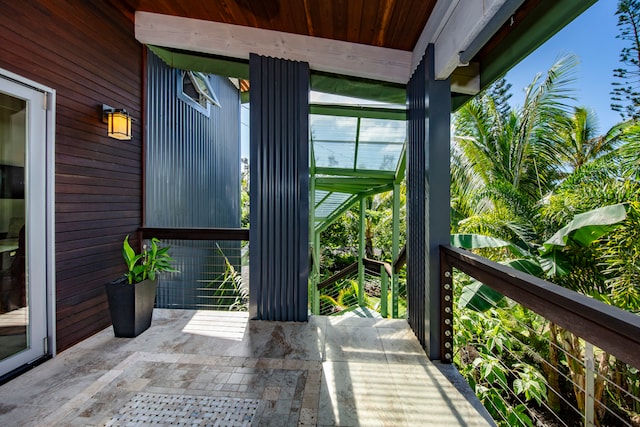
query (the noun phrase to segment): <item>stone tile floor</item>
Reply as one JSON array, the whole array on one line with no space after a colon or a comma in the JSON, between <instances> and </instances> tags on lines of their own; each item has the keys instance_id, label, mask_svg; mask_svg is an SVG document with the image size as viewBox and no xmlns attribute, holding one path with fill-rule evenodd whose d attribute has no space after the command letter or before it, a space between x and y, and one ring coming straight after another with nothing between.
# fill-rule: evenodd
<instances>
[{"instance_id":1,"label":"stone tile floor","mask_svg":"<svg viewBox=\"0 0 640 427\"><path fill-rule=\"evenodd\" d=\"M248 321L246 313L215 312L155 309L151 328L135 339L115 338L110 327L12 381L0 387L0 426L207 426L482 426L491 425L477 409L477 402L459 393L464 387L452 367L429 362L405 320L361 318L351 316L331 317L312 316L308 323Z\"/></svg>"}]
</instances>

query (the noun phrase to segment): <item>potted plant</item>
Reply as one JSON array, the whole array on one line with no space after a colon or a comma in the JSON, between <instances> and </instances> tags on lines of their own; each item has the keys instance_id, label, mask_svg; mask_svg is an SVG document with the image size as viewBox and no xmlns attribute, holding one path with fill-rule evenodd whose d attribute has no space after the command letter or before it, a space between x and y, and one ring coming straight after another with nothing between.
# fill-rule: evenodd
<instances>
[{"instance_id":1,"label":"potted plant","mask_svg":"<svg viewBox=\"0 0 640 427\"><path fill-rule=\"evenodd\" d=\"M171 265L173 259L168 255L169 247L158 248L159 239L153 238L150 246L144 245L142 253L136 254L128 241L128 235L124 238L122 253L128 268L127 273L119 279L106 285L107 295L113 328L116 337L136 337L150 327L157 288L157 272L176 272Z\"/></svg>"}]
</instances>

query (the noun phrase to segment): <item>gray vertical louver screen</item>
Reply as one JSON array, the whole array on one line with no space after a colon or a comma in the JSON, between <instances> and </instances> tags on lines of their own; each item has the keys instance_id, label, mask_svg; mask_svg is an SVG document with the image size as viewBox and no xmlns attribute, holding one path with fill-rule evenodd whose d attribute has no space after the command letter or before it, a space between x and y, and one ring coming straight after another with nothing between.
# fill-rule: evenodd
<instances>
[{"instance_id":1,"label":"gray vertical louver screen","mask_svg":"<svg viewBox=\"0 0 640 427\"><path fill-rule=\"evenodd\" d=\"M250 309L252 317L265 320L306 321L308 317L308 247L309 175L308 132L309 64L251 55L250 62L251 91L250 96L251 117L250 154L251 169L250 256Z\"/></svg>"},{"instance_id":2,"label":"gray vertical louver screen","mask_svg":"<svg viewBox=\"0 0 640 427\"><path fill-rule=\"evenodd\" d=\"M145 170L145 225L149 227L224 227L235 228L240 226L240 104L239 91L225 76L207 76L222 108L210 104L206 112L181 98L182 71L168 66L148 50L147 72ZM240 242L186 241L166 241L170 245L180 273L172 276L165 275L159 284L157 307L192 308L206 308L207 293L212 293L210 281L224 272L224 259L220 259L220 252L217 248L221 246L229 259L239 260Z\"/></svg>"},{"instance_id":3,"label":"gray vertical louver screen","mask_svg":"<svg viewBox=\"0 0 640 427\"><path fill-rule=\"evenodd\" d=\"M425 295L427 279L426 275L425 258L426 250L425 246L426 222L425 202L427 189L426 174L426 96L425 65L424 58L414 73L407 86L408 110L407 171L407 285L408 321L422 345L426 347L425 338L425 318L426 314Z\"/></svg>"},{"instance_id":4,"label":"gray vertical louver screen","mask_svg":"<svg viewBox=\"0 0 640 427\"><path fill-rule=\"evenodd\" d=\"M434 48L430 43L421 62L410 80L407 89L408 104L407 183L407 280L409 312L409 322L431 359L440 359L440 296L439 245L449 244L450 216L450 124L451 96L449 80L436 80L434 73Z\"/></svg>"}]
</instances>

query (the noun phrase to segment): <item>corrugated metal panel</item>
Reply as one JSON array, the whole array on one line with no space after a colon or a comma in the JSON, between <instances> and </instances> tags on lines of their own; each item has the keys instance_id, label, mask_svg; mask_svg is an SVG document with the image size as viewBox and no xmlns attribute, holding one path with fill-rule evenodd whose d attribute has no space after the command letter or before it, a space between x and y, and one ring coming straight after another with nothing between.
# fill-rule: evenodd
<instances>
[{"instance_id":1,"label":"corrugated metal panel","mask_svg":"<svg viewBox=\"0 0 640 427\"><path fill-rule=\"evenodd\" d=\"M147 137L145 153L146 157L146 227L239 227L240 209L239 195L240 191L240 108L238 91L228 79L220 76L211 76L210 81L222 107L210 107L210 118L203 114L178 97L178 83L181 77L181 71L167 66L150 51L148 57Z\"/></svg>"},{"instance_id":2,"label":"corrugated metal panel","mask_svg":"<svg viewBox=\"0 0 640 427\"><path fill-rule=\"evenodd\" d=\"M251 177L250 286L250 310L253 318L269 320L306 321L308 317L308 245L309 185L308 120L309 64L251 55L250 62L251 94L251 134L250 139Z\"/></svg>"},{"instance_id":3,"label":"corrugated metal panel","mask_svg":"<svg viewBox=\"0 0 640 427\"><path fill-rule=\"evenodd\" d=\"M239 92L226 77L210 76L210 82L222 107L210 106L208 116L199 111L179 97L179 83L182 77L182 71L170 67L148 50L147 85L147 134L145 152L145 225L151 227L240 227L240 111ZM162 307L176 307L193 308L198 298L196 288L199 281L219 272L210 270L211 263L205 259L217 253L215 241L180 242L180 259L189 264L178 266L181 274L159 284L157 306Z\"/></svg>"},{"instance_id":4,"label":"corrugated metal panel","mask_svg":"<svg viewBox=\"0 0 640 427\"><path fill-rule=\"evenodd\" d=\"M426 229L426 208L425 203L427 187L426 176L426 113L426 98L425 63L424 58L407 84L408 113L407 170L407 287L408 321L422 346L426 347L425 320L426 313L425 300L425 285L427 281L425 264L426 260L426 243L425 239Z\"/></svg>"},{"instance_id":5,"label":"corrugated metal panel","mask_svg":"<svg viewBox=\"0 0 640 427\"><path fill-rule=\"evenodd\" d=\"M449 80L435 80L433 66L433 45L429 45L424 58L412 77L407 88L409 108L407 156L407 237L407 275L409 322L431 359L440 359L440 311L441 303L439 257L439 245L449 243L450 215L450 124L451 96Z\"/></svg>"}]
</instances>

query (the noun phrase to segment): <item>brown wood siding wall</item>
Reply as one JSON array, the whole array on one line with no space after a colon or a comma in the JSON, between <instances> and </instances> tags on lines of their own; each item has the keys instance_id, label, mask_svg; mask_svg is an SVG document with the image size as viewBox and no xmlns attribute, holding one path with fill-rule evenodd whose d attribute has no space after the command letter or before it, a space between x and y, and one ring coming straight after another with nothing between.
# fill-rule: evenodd
<instances>
[{"instance_id":1,"label":"brown wood siding wall","mask_svg":"<svg viewBox=\"0 0 640 427\"><path fill-rule=\"evenodd\" d=\"M55 89L57 94L56 113L56 165L55 183L57 344L59 352L111 324L103 285L125 272L121 258L121 242L126 234L134 234L141 224L142 180L141 132L142 106L142 46L135 41L133 22L108 2L67 0L16 1L2 0L0 4L0 67ZM135 119L133 141L120 141L106 137L106 126L99 118L98 108L103 103L119 108L126 108Z\"/></svg>"}]
</instances>

